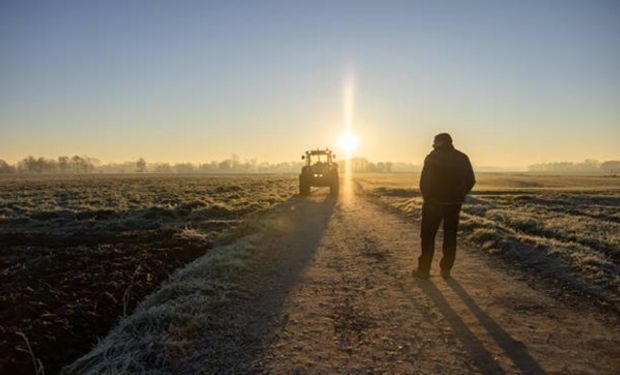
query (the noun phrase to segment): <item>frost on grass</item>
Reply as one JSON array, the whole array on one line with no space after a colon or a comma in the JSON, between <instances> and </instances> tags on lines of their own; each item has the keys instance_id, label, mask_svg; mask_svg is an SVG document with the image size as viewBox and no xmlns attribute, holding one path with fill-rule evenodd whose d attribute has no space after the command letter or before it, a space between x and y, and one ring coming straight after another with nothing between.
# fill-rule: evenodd
<instances>
[{"instance_id":1,"label":"frost on grass","mask_svg":"<svg viewBox=\"0 0 620 375\"><path fill-rule=\"evenodd\" d=\"M581 289L618 302L620 295L620 179L611 177L576 177L517 175L481 174L476 187L463 206L460 229L464 237L484 251L505 255L514 260L548 273ZM414 219L420 219L422 200L417 185L419 176L412 174L388 174L384 175L361 175L356 179L360 187L382 203Z\"/></svg>"},{"instance_id":2,"label":"frost on grass","mask_svg":"<svg viewBox=\"0 0 620 375\"><path fill-rule=\"evenodd\" d=\"M251 269L248 260L253 249L251 242L257 238L255 234L229 245L216 248L187 266L174 273L167 282L163 283L157 291L146 298L138 305L133 314L121 320L118 325L89 353L63 369L62 374L91 374L132 372L147 373L172 373L176 370L167 366L174 361L200 355L201 342L210 339L203 334L213 329L212 324L218 324L216 319L210 319L229 298L247 298L239 287L238 279ZM196 368L185 371L200 371Z\"/></svg>"},{"instance_id":3,"label":"frost on grass","mask_svg":"<svg viewBox=\"0 0 620 375\"><path fill-rule=\"evenodd\" d=\"M267 209L291 196L297 189L295 176L203 176L191 177L157 176L107 176L71 177L45 176L33 177L4 178L0 180L0 233L36 233L50 235L64 235L101 232L106 233L123 231L166 228L177 229L187 227L203 232L222 229L227 224L234 224L250 213Z\"/></svg>"},{"instance_id":4,"label":"frost on grass","mask_svg":"<svg viewBox=\"0 0 620 375\"><path fill-rule=\"evenodd\" d=\"M9 176L0 179L0 302L11 308L0 309L0 373L29 374L32 369L31 358L19 350L24 341L15 332L23 332L30 340L32 348L49 373L54 373L83 354L117 322L118 317L131 312L138 301L152 292L174 270L204 254L213 243L253 233L255 229L245 221L291 198L297 190L297 179L295 175L166 176L140 175L36 176ZM213 284L201 292L217 291L220 286ZM229 268L242 268L241 264L230 261ZM180 287L191 290L192 283ZM168 289L166 293L175 293L174 289Z\"/></svg>"}]
</instances>

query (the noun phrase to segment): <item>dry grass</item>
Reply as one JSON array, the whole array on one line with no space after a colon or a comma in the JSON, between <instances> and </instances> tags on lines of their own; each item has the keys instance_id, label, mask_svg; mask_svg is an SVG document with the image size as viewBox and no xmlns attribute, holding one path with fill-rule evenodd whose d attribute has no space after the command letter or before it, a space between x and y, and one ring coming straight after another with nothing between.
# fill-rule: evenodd
<instances>
[{"instance_id":1,"label":"dry grass","mask_svg":"<svg viewBox=\"0 0 620 375\"><path fill-rule=\"evenodd\" d=\"M99 337L116 323L118 318L130 314L137 302L150 293L174 270L199 257L215 244L240 236L251 234L255 230L246 220L287 200L298 191L296 175L200 176L179 176L127 175L109 176L89 175L85 176L17 176L0 178L0 301L2 305L12 307L0 310L0 351L4 354L0 359L0 373L25 374L32 372L31 358L19 350L23 341L15 332L27 334L34 351L48 372L56 373L61 367L87 352ZM221 258L216 269L238 270L245 267L239 258ZM190 283L179 285L181 289L193 291ZM169 287L164 293L173 293Z\"/></svg>"},{"instance_id":2,"label":"dry grass","mask_svg":"<svg viewBox=\"0 0 620 375\"><path fill-rule=\"evenodd\" d=\"M297 181L294 175L255 176L161 176L143 175L89 176L49 176L0 178L0 233L10 232L60 234L110 232L151 229L181 229L186 227L201 232L217 231L237 222L248 213L267 209L273 205L290 197L297 189Z\"/></svg>"},{"instance_id":3,"label":"dry grass","mask_svg":"<svg viewBox=\"0 0 620 375\"><path fill-rule=\"evenodd\" d=\"M175 369L170 368L169 364L176 359L205 356L209 353L201 353L199 342L209 338L202 335L217 321L210 319L227 303L228 299L241 293L237 279L250 270L247 260L253 249L252 241L257 238L250 236L229 245L216 248L187 266L177 271L155 292L142 301L131 315L122 319L119 324L89 353L63 369L62 374L143 373L174 373ZM186 364L184 371L191 373L200 373L200 361L195 361Z\"/></svg>"}]
</instances>

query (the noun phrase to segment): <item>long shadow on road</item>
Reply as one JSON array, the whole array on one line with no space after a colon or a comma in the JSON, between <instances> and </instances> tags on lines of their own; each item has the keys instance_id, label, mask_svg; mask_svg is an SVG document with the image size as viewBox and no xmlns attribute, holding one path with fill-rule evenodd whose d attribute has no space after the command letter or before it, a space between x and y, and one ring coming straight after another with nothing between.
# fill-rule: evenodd
<instances>
[{"instance_id":1,"label":"long shadow on road","mask_svg":"<svg viewBox=\"0 0 620 375\"><path fill-rule=\"evenodd\" d=\"M472 331L450 304L436 285L431 281L419 281L419 286L428 297L436 306L448 322L457 337L463 344L468 353L482 372L486 374L505 374L505 372L479 338ZM460 284L455 279L449 279L447 283L473 314L519 370L525 374L544 374L545 372L537 362L529 354L526 347L512 338L502 327L479 307Z\"/></svg>"},{"instance_id":2,"label":"long shadow on road","mask_svg":"<svg viewBox=\"0 0 620 375\"><path fill-rule=\"evenodd\" d=\"M423 291L434 303L450 325L456 336L463 344L467 351L481 371L486 374L505 374L505 372L494 359L492 353L489 352L478 338L463 321L456 311L451 306L441 292L433 282L429 281L419 281L418 284Z\"/></svg>"},{"instance_id":3,"label":"long shadow on road","mask_svg":"<svg viewBox=\"0 0 620 375\"><path fill-rule=\"evenodd\" d=\"M545 374L545 372L535 359L528 353L526 346L522 343L515 340L493 319L488 315L477 305L473 299L461 285L455 279L449 279L447 282L448 286L453 290L484 327L498 345L502 348L504 352L519 369L522 373L529 374Z\"/></svg>"},{"instance_id":4,"label":"long shadow on road","mask_svg":"<svg viewBox=\"0 0 620 375\"><path fill-rule=\"evenodd\" d=\"M269 346L277 337L280 326L285 323L278 321L287 297L299 283L304 270L308 265L320 243L337 202L335 198L322 195L307 197L295 196L281 206L279 212L269 219L265 236L255 245L259 252L255 256L260 257L252 276L245 281L247 289L252 298L230 313L243 316L231 327L226 328L227 336L238 342L235 351L217 350L217 356L210 358L207 372L224 373L253 373L262 372L263 363Z\"/></svg>"}]
</instances>

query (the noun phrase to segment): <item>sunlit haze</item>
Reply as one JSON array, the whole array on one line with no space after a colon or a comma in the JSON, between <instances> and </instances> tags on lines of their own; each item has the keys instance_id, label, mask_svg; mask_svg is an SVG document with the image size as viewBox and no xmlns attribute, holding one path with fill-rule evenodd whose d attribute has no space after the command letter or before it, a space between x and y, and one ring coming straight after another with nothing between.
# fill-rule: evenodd
<instances>
[{"instance_id":1,"label":"sunlit haze","mask_svg":"<svg viewBox=\"0 0 620 375\"><path fill-rule=\"evenodd\" d=\"M620 151L620 1L557 1L394 1L230 2L161 1L41 2L3 1L0 6L0 158L12 163L26 156L89 155L111 163L144 157L148 162L203 162L237 155L241 158L273 162L295 160L307 149L330 147L342 158L358 155L373 160L420 163L431 148L433 134L451 132L457 148L466 152L477 166L521 167L540 162L618 159Z\"/></svg>"},{"instance_id":2,"label":"sunlit haze","mask_svg":"<svg viewBox=\"0 0 620 375\"><path fill-rule=\"evenodd\" d=\"M340 136L339 143L340 147L345 153L346 158L349 158L353 156L353 152L357 149L358 141L356 137L350 131L344 133Z\"/></svg>"},{"instance_id":3,"label":"sunlit haze","mask_svg":"<svg viewBox=\"0 0 620 375\"><path fill-rule=\"evenodd\" d=\"M350 69L345 74L343 85L343 125L342 123L343 133L340 135L339 142L340 149L344 152L345 159L349 159L353 156L353 152L357 149L358 143L357 137L354 134L353 130L354 106L355 84L354 72Z\"/></svg>"}]
</instances>

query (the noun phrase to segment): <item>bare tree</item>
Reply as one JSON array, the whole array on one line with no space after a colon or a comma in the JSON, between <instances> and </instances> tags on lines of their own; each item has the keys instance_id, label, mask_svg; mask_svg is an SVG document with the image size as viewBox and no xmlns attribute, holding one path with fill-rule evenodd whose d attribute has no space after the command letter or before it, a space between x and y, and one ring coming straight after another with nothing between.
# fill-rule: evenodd
<instances>
[{"instance_id":1,"label":"bare tree","mask_svg":"<svg viewBox=\"0 0 620 375\"><path fill-rule=\"evenodd\" d=\"M70 164L69 163L69 157L65 156L59 156L58 159L57 163L60 173L66 173L69 168Z\"/></svg>"},{"instance_id":2,"label":"bare tree","mask_svg":"<svg viewBox=\"0 0 620 375\"><path fill-rule=\"evenodd\" d=\"M74 155L70 160L70 164L71 170L75 173L88 173L94 171L94 166L92 163L90 158L86 156L82 157L78 156L79 155Z\"/></svg>"},{"instance_id":3,"label":"bare tree","mask_svg":"<svg viewBox=\"0 0 620 375\"><path fill-rule=\"evenodd\" d=\"M138 172L145 172L146 170L147 163L146 162L141 156L136 162L137 173Z\"/></svg>"},{"instance_id":4,"label":"bare tree","mask_svg":"<svg viewBox=\"0 0 620 375\"><path fill-rule=\"evenodd\" d=\"M29 156L25 158L18 162L17 166L20 173L34 173L36 168L36 160L33 156Z\"/></svg>"},{"instance_id":5,"label":"bare tree","mask_svg":"<svg viewBox=\"0 0 620 375\"><path fill-rule=\"evenodd\" d=\"M0 160L0 174L9 174L14 173L14 168L5 161L4 160Z\"/></svg>"},{"instance_id":6,"label":"bare tree","mask_svg":"<svg viewBox=\"0 0 620 375\"><path fill-rule=\"evenodd\" d=\"M70 158L71 168L72 169L74 173L81 173L81 172L84 168L84 160L80 157L77 154Z\"/></svg>"}]
</instances>

